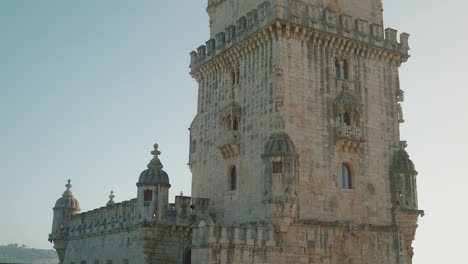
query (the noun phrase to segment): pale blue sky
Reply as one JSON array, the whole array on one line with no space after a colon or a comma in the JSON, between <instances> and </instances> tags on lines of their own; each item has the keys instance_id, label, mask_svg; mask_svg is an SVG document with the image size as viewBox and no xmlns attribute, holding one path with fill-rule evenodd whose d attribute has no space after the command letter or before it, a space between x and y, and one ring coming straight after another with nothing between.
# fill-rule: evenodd
<instances>
[{"instance_id":1,"label":"pale blue sky","mask_svg":"<svg viewBox=\"0 0 468 264\"><path fill-rule=\"evenodd\" d=\"M50 231L53 205L62 193L67 179L71 177L74 191L84 211L105 205L109 191L114 189L117 201L130 199L136 196L135 182L149 160L152 144L157 141L162 152L161 159L171 179L171 199L181 191L190 195L190 172L186 164L188 160L188 127L195 113L197 85L188 74L189 52L207 40L209 35L208 20L205 10L206 0L82 0L78 1L50 0L0 0L0 213L0 244L19 243L38 248L52 248L46 239ZM402 125L402 139L408 140L410 154L417 166L420 207L428 213L421 219L415 246L415 264L450 263L464 263L466 230L463 225L468 218L466 190L468 183L467 170L461 166L466 162L468 126L465 121L468 77L466 48L468 44L466 11L468 2L460 0L385 0L385 26L412 33L410 41L412 59L401 67L401 86L406 93L404 107L406 123Z\"/></svg>"}]
</instances>

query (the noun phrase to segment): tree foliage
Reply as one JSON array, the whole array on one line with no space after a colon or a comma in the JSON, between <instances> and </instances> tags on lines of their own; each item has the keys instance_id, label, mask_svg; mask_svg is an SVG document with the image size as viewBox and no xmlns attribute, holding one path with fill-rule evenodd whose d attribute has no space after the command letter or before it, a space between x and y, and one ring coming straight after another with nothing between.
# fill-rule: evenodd
<instances>
[{"instance_id":1,"label":"tree foliage","mask_svg":"<svg viewBox=\"0 0 468 264\"><path fill-rule=\"evenodd\" d=\"M24 245L20 246L17 244L11 244L4 246L0 246L0 263L22 263L45 264L54 264L58 263L57 256L55 250L47 250L28 248Z\"/></svg>"}]
</instances>

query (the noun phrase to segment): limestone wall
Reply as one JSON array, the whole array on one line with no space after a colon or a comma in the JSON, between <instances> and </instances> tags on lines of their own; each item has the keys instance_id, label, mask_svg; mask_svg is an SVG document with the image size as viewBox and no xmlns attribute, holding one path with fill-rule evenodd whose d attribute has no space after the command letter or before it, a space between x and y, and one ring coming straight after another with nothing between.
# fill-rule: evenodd
<instances>
[{"instance_id":1,"label":"limestone wall","mask_svg":"<svg viewBox=\"0 0 468 264\"><path fill-rule=\"evenodd\" d=\"M274 68L277 49L274 42L264 42L225 64L219 70L207 72L200 80L199 93L198 114L191 128L191 139L197 141L197 147L195 152L191 153L190 162L193 176L192 187L192 197L211 198L211 206L215 208L217 219L221 223L226 219L226 224L231 224L233 220L240 222L264 218L262 203L264 187L263 178L263 163L259 150L263 150L267 139L272 131L272 124L275 108L274 85L275 75ZM236 133L239 141L232 144L234 149L232 155L228 157L224 157L220 147L231 142L229 137L233 132L225 128L222 119L224 109L235 103L240 107L239 129ZM230 190L229 172L232 165L237 167L237 190ZM240 77L240 84L232 85L231 72L234 67L239 67Z\"/></svg>"},{"instance_id":2,"label":"limestone wall","mask_svg":"<svg viewBox=\"0 0 468 264\"><path fill-rule=\"evenodd\" d=\"M74 239L69 240L65 256L64 264L111 264L145 263L144 260L143 243L138 232L134 230L133 231L112 233L108 233L100 235L90 236L86 237L84 236Z\"/></svg>"},{"instance_id":3,"label":"limestone wall","mask_svg":"<svg viewBox=\"0 0 468 264\"><path fill-rule=\"evenodd\" d=\"M327 264L348 263L370 264L375 263L404 263L399 260L400 246L398 228L390 226L353 225L337 222L331 223L312 221L297 222L288 233L277 233L261 227L223 227L207 226L194 229L194 237L192 249L192 263L201 264L255 263L274 264L294 263L298 264L321 263Z\"/></svg>"},{"instance_id":4,"label":"limestone wall","mask_svg":"<svg viewBox=\"0 0 468 264\"><path fill-rule=\"evenodd\" d=\"M399 143L399 127L396 95L399 88L397 66L378 59L364 58L351 53L346 53L333 47L326 48L319 46L305 44L301 41L290 38L279 41L281 67L284 74L285 89L284 94L284 105L281 109L286 123L286 130L297 147L301 165L300 174L300 219L317 219L332 221L339 219L353 221L357 223L390 224L392 220L391 216L390 169L393 154ZM342 150L335 136L337 127L334 101L343 89L356 96L363 103L363 111L358 129L362 132L363 141L358 149L351 151ZM349 81L334 77L334 59L337 54L350 58L351 69ZM339 186L340 164L346 162L351 168L353 179L353 189L344 189Z\"/></svg>"}]
</instances>

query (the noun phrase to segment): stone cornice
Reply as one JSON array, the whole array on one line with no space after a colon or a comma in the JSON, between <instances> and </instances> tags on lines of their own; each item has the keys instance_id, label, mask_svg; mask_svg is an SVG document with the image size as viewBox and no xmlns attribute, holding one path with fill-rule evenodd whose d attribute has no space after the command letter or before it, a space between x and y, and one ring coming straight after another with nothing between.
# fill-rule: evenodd
<instances>
[{"instance_id":1,"label":"stone cornice","mask_svg":"<svg viewBox=\"0 0 468 264\"><path fill-rule=\"evenodd\" d=\"M247 38L230 48L219 54L206 55L198 59L198 63L194 63L193 57L196 55L192 53L192 69L191 74L195 79L203 78L203 74L208 74L213 71L218 70L228 65L235 65L244 54L256 48L266 42L271 42L272 40L285 38L299 40L317 46L333 49L339 52L374 60L380 60L398 66L402 63L407 61L410 56L400 52L383 46L378 46L332 33L323 31L319 29L311 28L285 21L278 20L273 23L252 34Z\"/></svg>"},{"instance_id":2,"label":"stone cornice","mask_svg":"<svg viewBox=\"0 0 468 264\"><path fill-rule=\"evenodd\" d=\"M394 225L379 225L367 224L353 225L348 223L336 221L332 222L327 221L311 220L299 220L294 223L296 224L312 226L316 226L332 228L349 228L356 229L360 230L367 229L371 231L378 231L395 232L398 230L398 226Z\"/></svg>"},{"instance_id":3,"label":"stone cornice","mask_svg":"<svg viewBox=\"0 0 468 264\"><path fill-rule=\"evenodd\" d=\"M359 18L354 18L347 14L341 14L329 9L324 9L318 6L294 0L288 0L286 5L265 1L255 9L240 16L236 23L226 27L225 32L218 32L216 36L190 53L191 57L190 67L192 76L198 80L204 75L227 65L235 65L243 54L253 49L267 41L284 38L300 40L318 46L335 49L340 52L371 59L376 59L399 65L408 59L409 43L409 34L405 33L400 34L400 42L398 42L396 30L389 28L384 30L382 25L376 24L371 24L367 21ZM220 1L212 1L216 4Z\"/></svg>"}]
</instances>

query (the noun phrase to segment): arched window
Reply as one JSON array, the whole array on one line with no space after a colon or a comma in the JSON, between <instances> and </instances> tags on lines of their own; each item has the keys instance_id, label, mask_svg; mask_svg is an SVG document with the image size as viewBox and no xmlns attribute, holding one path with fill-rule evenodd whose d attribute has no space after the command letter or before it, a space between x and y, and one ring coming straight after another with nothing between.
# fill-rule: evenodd
<instances>
[{"instance_id":1,"label":"arched window","mask_svg":"<svg viewBox=\"0 0 468 264\"><path fill-rule=\"evenodd\" d=\"M236 72L234 69L231 73L232 86L235 86L236 84L236 78L237 80Z\"/></svg>"},{"instance_id":2,"label":"arched window","mask_svg":"<svg viewBox=\"0 0 468 264\"><path fill-rule=\"evenodd\" d=\"M347 165L343 163L341 164L340 173L340 186L341 188L352 189L352 176L351 171L348 165Z\"/></svg>"},{"instance_id":3,"label":"arched window","mask_svg":"<svg viewBox=\"0 0 468 264\"><path fill-rule=\"evenodd\" d=\"M343 78L347 80L349 79L349 64L347 59L346 58L343 62Z\"/></svg>"},{"instance_id":4,"label":"arched window","mask_svg":"<svg viewBox=\"0 0 468 264\"><path fill-rule=\"evenodd\" d=\"M235 86L239 84L240 77L240 73L239 66L236 66L236 68L233 68L231 71L231 76L232 86Z\"/></svg>"},{"instance_id":5,"label":"arched window","mask_svg":"<svg viewBox=\"0 0 468 264\"><path fill-rule=\"evenodd\" d=\"M344 112L346 113L340 114L338 116L338 126L343 126L343 125L347 126L351 126L351 118L348 112Z\"/></svg>"},{"instance_id":6,"label":"arched window","mask_svg":"<svg viewBox=\"0 0 468 264\"><path fill-rule=\"evenodd\" d=\"M235 166L233 166L230 171L230 190L236 190L237 184L237 171Z\"/></svg>"},{"instance_id":7,"label":"arched window","mask_svg":"<svg viewBox=\"0 0 468 264\"><path fill-rule=\"evenodd\" d=\"M145 202L152 201L152 190L144 190L144 200Z\"/></svg>"},{"instance_id":8,"label":"arched window","mask_svg":"<svg viewBox=\"0 0 468 264\"><path fill-rule=\"evenodd\" d=\"M351 126L351 120L350 116L348 112L345 112L343 116L343 121L346 126Z\"/></svg>"},{"instance_id":9,"label":"arched window","mask_svg":"<svg viewBox=\"0 0 468 264\"><path fill-rule=\"evenodd\" d=\"M338 59L339 58L335 58L334 64L335 72L335 77L337 78L341 78L341 68L340 63Z\"/></svg>"},{"instance_id":10,"label":"arched window","mask_svg":"<svg viewBox=\"0 0 468 264\"><path fill-rule=\"evenodd\" d=\"M191 250L187 251L187 252L184 257L184 264L191 264Z\"/></svg>"},{"instance_id":11,"label":"arched window","mask_svg":"<svg viewBox=\"0 0 468 264\"><path fill-rule=\"evenodd\" d=\"M238 123L237 117L235 117L233 123L233 130L237 131L238 129L239 124Z\"/></svg>"}]
</instances>

